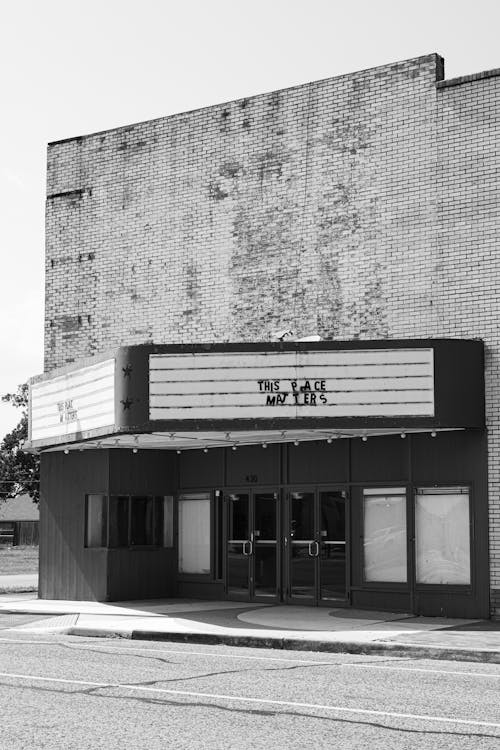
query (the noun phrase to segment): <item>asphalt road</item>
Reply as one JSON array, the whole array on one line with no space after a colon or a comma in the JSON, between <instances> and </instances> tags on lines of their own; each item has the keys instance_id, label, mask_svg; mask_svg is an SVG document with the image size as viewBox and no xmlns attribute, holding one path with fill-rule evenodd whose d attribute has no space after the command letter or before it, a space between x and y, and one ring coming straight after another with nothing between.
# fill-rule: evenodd
<instances>
[{"instance_id":1,"label":"asphalt road","mask_svg":"<svg viewBox=\"0 0 500 750\"><path fill-rule=\"evenodd\" d=\"M496 665L283 651L36 635L0 631L0 748L12 750L49 748L118 750L206 748L267 748L413 749L500 749L500 665Z\"/></svg>"}]
</instances>

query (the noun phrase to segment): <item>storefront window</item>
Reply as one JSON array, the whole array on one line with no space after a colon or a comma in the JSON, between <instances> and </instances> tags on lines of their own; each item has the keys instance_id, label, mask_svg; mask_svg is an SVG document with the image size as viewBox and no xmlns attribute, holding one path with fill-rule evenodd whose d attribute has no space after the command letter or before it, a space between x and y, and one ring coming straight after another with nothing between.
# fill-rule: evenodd
<instances>
[{"instance_id":1,"label":"storefront window","mask_svg":"<svg viewBox=\"0 0 500 750\"><path fill-rule=\"evenodd\" d=\"M86 512L86 547L124 548L129 547L173 547L173 496L141 496L119 495L107 497L106 495L88 495L87 499ZM109 513L109 533L107 521Z\"/></svg>"},{"instance_id":2,"label":"storefront window","mask_svg":"<svg viewBox=\"0 0 500 750\"><path fill-rule=\"evenodd\" d=\"M155 511L157 542L158 546L173 547L173 496L155 497L156 506Z\"/></svg>"},{"instance_id":3,"label":"storefront window","mask_svg":"<svg viewBox=\"0 0 500 750\"><path fill-rule=\"evenodd\" d=\"M129 496L111 496L109 499L109 547L126 547L129 543Z\"/></svg>"},{"instance_id":4,"label":"storefront window","mask_svg":"<svg viewBox=\"0 0 500 750\"><path fill-rule=\"evenodd\" d=\"M87 495L86 502L86 547L107 547L107 499L106 495Z\"/></svg>"},{"instance_id":5,"label":"storefront window","mask_svg":"<svg viewBox=\"0 0 500 750\"><path fill-rule=\"evenodd\" d=\"M363 490L364 563L364 580L368 582L407 582L406 492L404 488L377 488Z\"/></svg>"},{"instance_id":6,"label":"storefront window","mask_svg":"<svg viewBox=\"0 0 500 750\"><path fill-rule=\"evenodd\" d=\"M417 489L415 502L416 572L417 583L430 584L470 584L470 532L469 509L469 489L465 487L456 487L452 488L439 488Z\"/></svg>"},{"instance_id":7,"label":"storefront window","mask_svg":"<svg viewBox=\"0 0 500 750\"><path fill-rule=\"evenodd\" d=\"M153 497L135 496L131 498L131 531L130 544L133 546L148 546L153 544Z\"/></svg>"},{"instance_id":8,"label":"storefront window","mask_svg":"<svg viewBox=\"0 0 500 750\"><path fill-rule=\"evenodd\" d=\"M179 535L179 572L187 574L210 574L210 539L211 535L210 518L210 493L197 493L195 494L184 494L179 497L178 511Z\"/></svg>"}]
</instances>

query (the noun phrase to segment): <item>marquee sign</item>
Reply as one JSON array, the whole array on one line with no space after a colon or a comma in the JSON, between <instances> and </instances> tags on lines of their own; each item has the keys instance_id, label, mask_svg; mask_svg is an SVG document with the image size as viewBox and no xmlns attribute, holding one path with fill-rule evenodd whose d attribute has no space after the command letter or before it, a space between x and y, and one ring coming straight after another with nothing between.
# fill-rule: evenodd
<instances>
[{"instance_id":1,"label":"marquee sign","mask_svg":"<svg viewBox=\"0 0 500 750\"><path fill-rule=\"evenodd\" d=\"M31 440L40 440L83 432L114 425L115 419L115 395L114 391L115 359L109 359L48 380L31 383Z\"/></svg>"},{"instance_id":2,"label":"marquee sign","mask_svg":"<svg viewBox=\"0 0 500 750\"><path fill-rule=\"evenodd\" d=\"M315 417L434 417L434 367L433 348L419 348L297 351L201 352L177 354L150 354L149 391L150 395L149 416L151 420L260 419Z\"/></svg>"},{"instance_id":3,"label":"marquee sign","mask_svg":"<svg viewBox=\"0 0 500 750\"><path fill-rule=\"evenodd\" d=\"M443 339L381 341L256 343L172 345L143 344L120 347L110 353L34 378L31 383L29 448L42 449L72 444L119 447L121 436L135 446L143 439L166 437L167 449L174 449L184 435L192 435L191 446L216 434L267 434L270 430L283 437L283 431L356 431L379 430L386 431L484 428L484 349L482 341Z\"/></svg>"}]
</instances>

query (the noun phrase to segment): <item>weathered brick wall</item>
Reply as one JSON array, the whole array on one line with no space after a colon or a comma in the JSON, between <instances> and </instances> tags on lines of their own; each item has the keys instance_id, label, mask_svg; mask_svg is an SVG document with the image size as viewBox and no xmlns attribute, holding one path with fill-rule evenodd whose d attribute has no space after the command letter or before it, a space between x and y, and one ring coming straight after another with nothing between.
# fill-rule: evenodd
<instances>
[{"instance_id":1,"label":"weathered brick wall","mask_svg":"<svg viewBox=\"0 0 500 750\"><path fill-rule=\"evenodd\" d=\"M323 338L478 337L486 341L486 386L489 451L490 539L492 605L500 614L500 308L499 186L498 177L500 72L442 82L442 59L434 55L50 145L48 155L46 370L123 343L267 340L275 329L290 328L300 335L319 333Z\"/></svg>"},{"instance_id":2,"label":"weathered brick wall","mask_svg":"<svg viewBox=\"0 0 500 750\"><path fill-rule=\"evenodd\" d=\"M48 148L46 370L121 343L267 340L275 329L290 328L299 335L320 334L323 338L384 337L390 333L390 321L399 309L410 325L413 310L426 315L429 307L415 279L424 258L430 263L435 241L435 80L440 77L441 58L434 55L54 144ZM429 278L422 281L428 295Z\"/></svg>"},{"instance_id":3,"label":"weathered brick wall","mask_svg":"<svg viewBox=\"0 0 500 750\"><path fill-rule=\"evenodd\" d=\"M491 598L492 610L500 614L500 287L500 69L486 74L442 83L437 86L438 128L438 160L437 183L438 241L433 265L428 271L432 276L433 313L435 317L435 335L455 337L483 338L486 350L485 384L486 388L486 418L488 431Z\"/></svg>"}]
</instances>

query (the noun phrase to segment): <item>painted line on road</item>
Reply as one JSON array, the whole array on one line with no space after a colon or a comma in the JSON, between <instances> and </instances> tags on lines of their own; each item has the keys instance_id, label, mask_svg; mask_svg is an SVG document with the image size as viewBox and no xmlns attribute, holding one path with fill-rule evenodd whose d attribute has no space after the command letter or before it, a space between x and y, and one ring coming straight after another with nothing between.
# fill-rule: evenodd
<instances>
[{"instance_id":1,"label":"painted line on road","mask_svg":"<svg viewBox=\"0 0 500 750\"><path fill-rule=\"evenodd\" d=\"M88 646L81 644L75 645L75 650L95 650L100 644L103 654L113 652L123 654L132 653L142 653L184 655L198 657L200 656L219 659L234 659L256 661L271 661L283 664L298 664L306 666L328 666L346 669L350 668L359 669L371 669L408 672L425 673L443 675L500 679L500 670L498 674L455 670L445 670L415 667L406 667L381 664L369 664L343 663L315 660L306 660L293 658L285 659L279 657L232 654L217 654L204 652L169 649L161 649L130 647L123 646L115 647L109 644L103 645L99 643ZM69 644L61 644L61 642L20 639L0 638L0 642L37 645L65 646Z\"/></svg>"},{"instance_id":2,"label":"painted line on road","mask_svg":"<svg viewBox=\"0 0 500 750\"><path fill-rule=\"evenodd\" d=\"M201 692L176 690L124 683L105 683L13 673L0 672L0 677L31 681L37 681L97 688L126 690L168 695L173 696L223 701L296 708L362 715L425 721L430 722L500 729L500 723L448 717L375 710L331 705L269 699Z\"/></svg>"}]
</instances>

